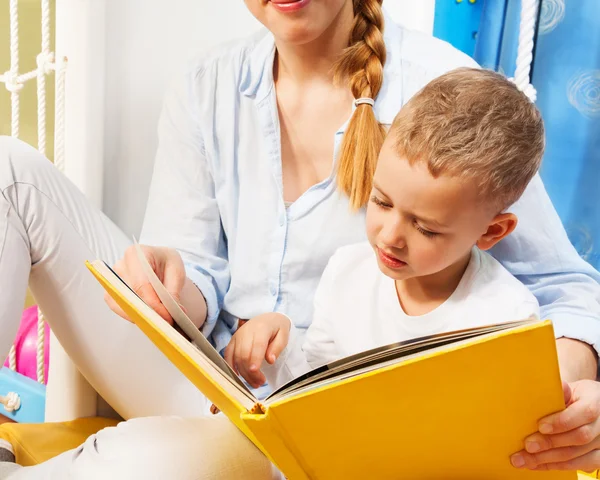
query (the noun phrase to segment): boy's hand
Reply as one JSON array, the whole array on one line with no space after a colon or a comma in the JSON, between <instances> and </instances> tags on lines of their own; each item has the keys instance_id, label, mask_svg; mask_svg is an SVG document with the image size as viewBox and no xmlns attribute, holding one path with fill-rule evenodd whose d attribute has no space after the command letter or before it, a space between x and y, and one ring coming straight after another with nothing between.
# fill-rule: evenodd
<instances>
[{"instance_id":1,"label":"boy's hand","mask_svg":"<svg viewBox=\"0 0 600 480\"><path fill-rule=\"evenodd\" d=\"M284 315L277 313L266 313L253 318L240 327L225 350L224 357L228 364L249 383L252 387L257 388L264 384L266 380L260 369L264 358L270 364L274 363L288 343L291 324L289 319Z\"/></svg>"}]
</instances>

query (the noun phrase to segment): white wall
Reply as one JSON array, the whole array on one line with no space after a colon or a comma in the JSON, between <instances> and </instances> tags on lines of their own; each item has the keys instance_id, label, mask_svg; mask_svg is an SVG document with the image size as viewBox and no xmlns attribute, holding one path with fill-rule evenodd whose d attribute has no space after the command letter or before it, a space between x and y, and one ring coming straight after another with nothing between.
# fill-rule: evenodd
<instances>
[{"instance_id":1,"label":"white wall","mask_svg":"<svg viewBox=\"0 0 600 480\"><path fill-rule=\"evenodd\" d=\"M426 33L433 34L433 29L435 0L384 0L384 6L395 21L412 29L421 31Z\"/></svg>"},{"instance_id":2,"label":"white wall","mask_svg":"<svg viewBox=\"0 0 600 480\"><path fill-rule=\"evenodd\" d=\"M106 62L107 80L106 104L104 190L104 210L127 234L138 233L142 222L156 144L156 126L165 87L176 72L184 67L187 60L196 53L221 42L247 34L258 28L258 23L247 11L242 0L105 0L107 8Z\"/></svg>"},{"instance_id":3,"label":"white wall","mask_svg":"<svg viewBox=\"0 0 600 480\"><path fill-rule=\"evenodd\" d=\"M242 0L104 0L106 4L106 98L104 187L103 203L105 212L128 234L138 234L141 226L156 146L156 126L163 94L168 81L185 64L186 60L199 51L230 39L246 35L257 29L259 24L248 12ZM384 5L396 20L411 27L432 32L434 0L385 0Z\"/></svg>"}]
</instances>

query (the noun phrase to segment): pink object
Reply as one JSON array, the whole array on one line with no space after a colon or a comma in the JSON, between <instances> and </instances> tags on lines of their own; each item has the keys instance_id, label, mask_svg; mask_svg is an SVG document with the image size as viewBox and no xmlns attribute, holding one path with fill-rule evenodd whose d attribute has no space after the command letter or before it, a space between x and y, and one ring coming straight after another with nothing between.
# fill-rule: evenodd
<instances>
[{"instance_id":1,"label":"pink object","mask_svg":"<svg viewBox=\"0 0 600 480\"><path fill-rule=\"evenodd\" d=\"M37 381L37 334L38 310L37 305L24 309L20 326L15 341L17 372L34 380ZM48 324L45 324L44 349L44 383L47 384L49 357L49 329ZM4 364L5 368L9 366L9 360L7 359Z\"/></svg>"}]
</instances>

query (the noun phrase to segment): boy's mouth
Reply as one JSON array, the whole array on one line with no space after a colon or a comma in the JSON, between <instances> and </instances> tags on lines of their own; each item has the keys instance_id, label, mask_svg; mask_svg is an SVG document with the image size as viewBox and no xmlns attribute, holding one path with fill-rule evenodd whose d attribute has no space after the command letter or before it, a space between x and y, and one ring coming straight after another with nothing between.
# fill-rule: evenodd
<instances>
[{"instance_id":1,"label":"boy's mouth","mask_svg":"<svg viewBox=\"0 0 600 480\"><path fill-rule=\"evenodd\" d=\"M406 266L407 263L390 254L385 252L377 246L376 249L379 258L383 264L392 269L400 269Z\"/></svg>"}]
</instances>

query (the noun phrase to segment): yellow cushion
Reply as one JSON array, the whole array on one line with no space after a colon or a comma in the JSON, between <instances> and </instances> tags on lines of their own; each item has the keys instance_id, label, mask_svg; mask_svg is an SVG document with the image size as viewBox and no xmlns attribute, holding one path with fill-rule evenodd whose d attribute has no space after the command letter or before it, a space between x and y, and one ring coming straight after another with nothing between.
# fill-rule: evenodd
<instances>
[{"instance_id":1,"label":"yellow cushion","mask_svg":"<svg viewBox=\"0 0 600 480\"><path fill-rule=\"evenodd\" d=\"M78 447L90 436L107 427L114 426L119 422L113 419L98 417L83 418L68 422L32 424L7 423L0 425L0 438L9 442L13 447L17 464L25 466L35 465L50 459L68 450Z\"/></svg>"}]
</instances>

